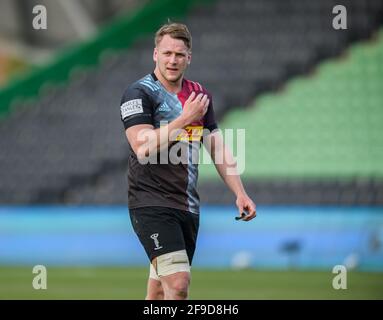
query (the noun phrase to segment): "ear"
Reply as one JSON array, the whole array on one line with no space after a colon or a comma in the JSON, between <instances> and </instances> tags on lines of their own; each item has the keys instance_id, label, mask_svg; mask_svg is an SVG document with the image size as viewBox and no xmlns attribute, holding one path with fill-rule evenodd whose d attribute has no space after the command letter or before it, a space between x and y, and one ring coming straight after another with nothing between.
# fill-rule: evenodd
<instances>
[{"instance_id":1,"label":"ear","mask_svg":"<svg viewBox=\"0 0 383 320\"><path fill-rule=\"evenodd\" d=\"M188 54L188 58L187 63L189 66L191 62L191 54L192 53Z\"/></svg>"},{"instance_id":2,"label":"ear","mask_svg":"<svg viewBox=\"0 0 383 320\"><path fill-rule=\"evenodd\" d=\"M156 62L157 62L158 51L156 47L155 46L153 53L153 61Z\"/></svg>"}]
</instances>

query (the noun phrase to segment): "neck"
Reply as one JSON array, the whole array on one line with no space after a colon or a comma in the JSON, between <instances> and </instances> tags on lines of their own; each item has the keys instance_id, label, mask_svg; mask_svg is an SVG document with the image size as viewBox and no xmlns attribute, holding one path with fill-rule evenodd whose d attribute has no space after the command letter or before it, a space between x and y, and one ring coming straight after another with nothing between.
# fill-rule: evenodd
<instances>
[{"instance_id":1,"label":"neck","mask_svg":"<svg viewBox=\"0 0 383 320\"><path fill-rule=\"evenodd\" d=\"M155 68L154 73L156 76L158 80L159 80L166 90L172 93L176 94L182 90L182 83L183 77L181 77L175 82L167 81L169 80L165 79L159 71L158 68Z\"/></svg>"}]
</instances>

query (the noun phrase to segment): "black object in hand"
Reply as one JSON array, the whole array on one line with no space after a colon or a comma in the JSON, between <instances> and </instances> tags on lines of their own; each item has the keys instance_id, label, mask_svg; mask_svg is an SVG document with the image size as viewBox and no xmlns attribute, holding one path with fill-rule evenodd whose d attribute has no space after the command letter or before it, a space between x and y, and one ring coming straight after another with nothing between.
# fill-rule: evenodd
<instances>
[{"instance_id":1,"label":"black object in hand","mask_svg":"<svg viewBox=\"0 0 383 320\"><path fill-rule=\"evenodd\" d=\"M238 216L235 217L235 220L241 220L247 216L245 212L242 212L240 217Z\"/></svg>"}]
</instances>

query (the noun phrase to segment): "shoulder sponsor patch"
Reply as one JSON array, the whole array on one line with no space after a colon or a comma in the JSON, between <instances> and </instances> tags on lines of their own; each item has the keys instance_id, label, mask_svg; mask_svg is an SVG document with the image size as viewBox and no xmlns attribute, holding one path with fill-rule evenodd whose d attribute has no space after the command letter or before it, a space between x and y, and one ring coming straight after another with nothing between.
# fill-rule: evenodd
<instances>
[{"instance_id":1,"label":"shoulder sponsor patch","mask_svg":"<svg viewBox=\"0 0 383 320\"><path fill-rule=\"evenodd\" d=\"M122 104L120 108L121 112L121 116L123 120L127 117L136 114L143 113L142 99L133 99L135 100L130 100Z\"/></svg>"}]
</instances>

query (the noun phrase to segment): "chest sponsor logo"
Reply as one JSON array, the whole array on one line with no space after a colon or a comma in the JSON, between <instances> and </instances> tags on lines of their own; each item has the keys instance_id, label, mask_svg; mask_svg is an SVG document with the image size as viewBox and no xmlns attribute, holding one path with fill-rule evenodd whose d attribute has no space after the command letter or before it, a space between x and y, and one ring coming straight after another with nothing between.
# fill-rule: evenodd
<instances>
[{"instance_id":1,"label":"chest sponsor logo","mask_svg":"<svg viewBox=\"0 0 383 320\"><path fill-rule=\"evenodd\" d=\"M130 100L121 105L121 107L120 107L122 119L124 119L129 116L136 114L144 113L143 112L142 99L133 99L135 100Z\"/></svg>"},{"instance_id":2,"label":"chest sponsor logo","mask_svg":"<svg viewBox=\"0 0 383 320\"><path fill-rule=\"evenodd\" d=\"M179 141L200 141L203 133L203 126L186 126L183 131L177 136L176 140Z\"/></svg>"}]
</instances>

